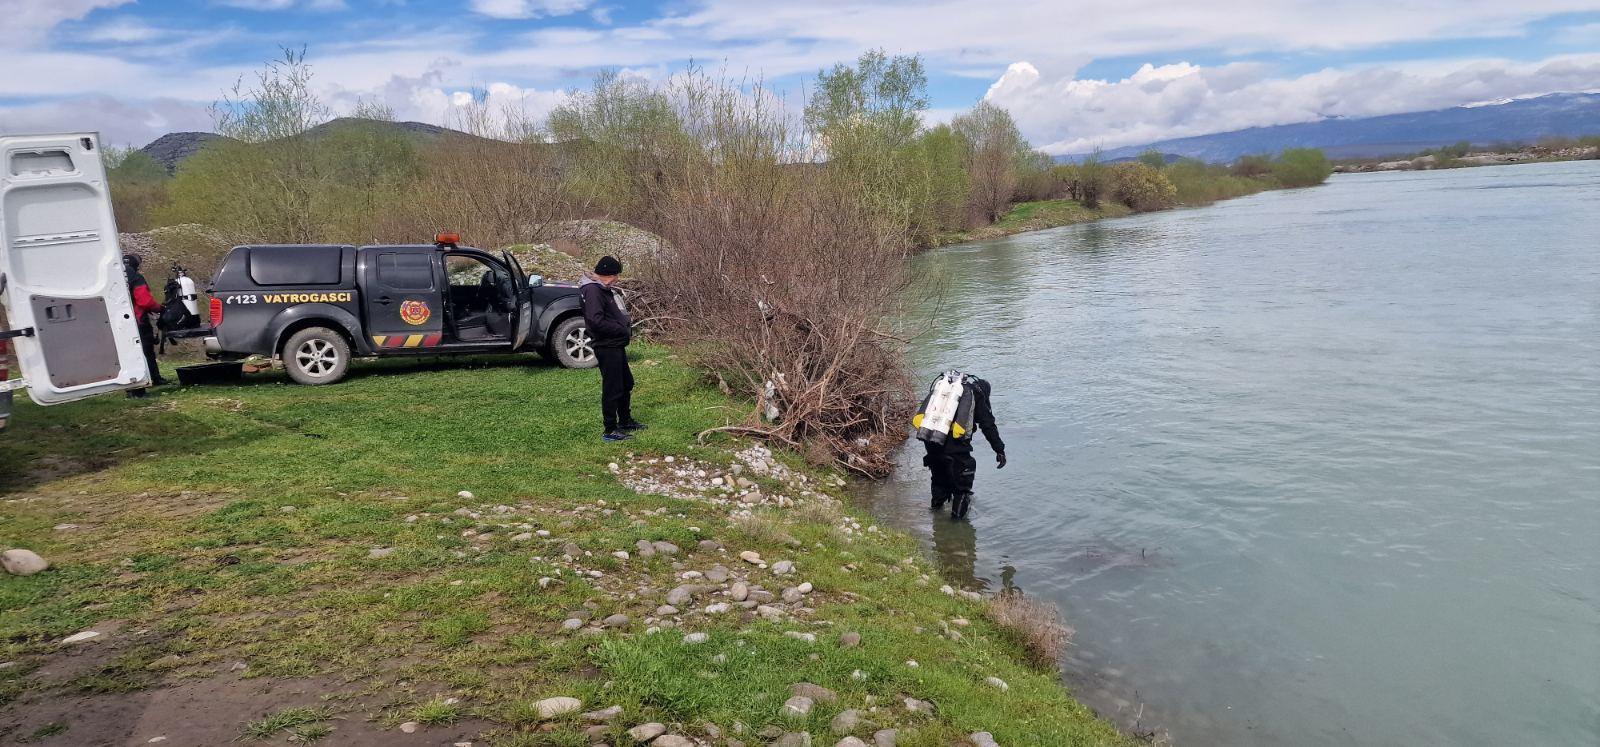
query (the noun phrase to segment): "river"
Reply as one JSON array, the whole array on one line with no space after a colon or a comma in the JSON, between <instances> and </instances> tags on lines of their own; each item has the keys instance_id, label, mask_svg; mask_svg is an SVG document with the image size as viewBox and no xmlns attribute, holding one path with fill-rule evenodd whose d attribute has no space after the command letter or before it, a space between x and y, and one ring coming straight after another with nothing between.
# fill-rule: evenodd
<instances>
[{"instance_id":1,"label":"river","mask_svg":"<svg viewBox=\"0 0 1600 747\"><path fill-rule=\"evenodd\" d=\"M924 331L912 347L919 376L955 366L987 377L1011 465L999 472L982 444L976 496L968 524L930 513L918 442L909 443L897 473L869 497L875 514L922 537L948 576L973 588L1016 587L1057 604L1076 632L1063 675L1078 697L1125 728L1156 732L1180 745L1600 745L1600 161L1339 176L1318 188L1265 193L1199 209L1162 212L945 248L918 259Z\"/></svg>"}]
</instances>

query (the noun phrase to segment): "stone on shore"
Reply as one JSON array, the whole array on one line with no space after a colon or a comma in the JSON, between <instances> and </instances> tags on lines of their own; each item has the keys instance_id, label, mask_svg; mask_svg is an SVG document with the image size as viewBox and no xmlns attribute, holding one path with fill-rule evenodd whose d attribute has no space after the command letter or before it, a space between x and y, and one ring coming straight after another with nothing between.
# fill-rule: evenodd
<instances>
[{"instance_id":1,"label":"stone on shore","mask_svg":"<svg viewBox=\"0 0 1600 747\"><path fill-rule=\"evenodd\" d=\"M801 732L799 733L787 733L783 734L771 743L771 747L811 747L811 738L809 733Z\"/></svg>"},{"instance_id":2,"label":"stone on shore","mask_svg":"<svg viewBox=\"0 0 1600 747\"><path fill-rule=\"evenodd\" d=\"M1003 680L997 677L990 676L985 679L985 683L1002 691L1009 691L1009 685Z\"/></svg>"},{"instance_id":3,"label":"stone on shore","mask_svg":"<svg viewBox=\"0 0 1600 747\"><path fill-rule=\"evenodd\" d=\"M856 632L846 632L841 635L839 643L840 647L851 648L858 647L861 642L861 635Z\"/></svg>"},{"instance_id":4,"label":"stone on shore","mask_svg":"<svg viewBox=\"0 0 1600 747\"><path fill-rule=\"evenodd\" d=\"M775 563L771 566L771 572L776 575L788 575L794 571L794 562L787 560L783 560Z\"/></svg>"},{"instance_id":5,"label":"stone on shore","mask_svg":"<svg viewBox=\"0 0 1600 747\"><path fill-rule=\"evenodd\" d=\"M808 682L799 682L790 686L791 695L805 697L816 702L829 703L835 702L838 696L835 692L827 688Z\"/></svg>"},{"instance_id":6,"label":"stone on shore","mask_svg":"<svg viewBox=\"0 0 1600 747\"><path fill-rule=\"evenodd\" d=\"M624 711L621 705L614 705L598 711L589 712L582 714L582 718L588 721L601 722L608 722L620 715Z\"/></svg>"},{"instance_id":7,"label":"stone on shore","mask_svg":"<svg viewBox=\"0 0 1600 747\"><path fill-rule=\"evenodd\" d=\"M784 716L799 718L809 715L814 705L813 699L805 696L796 695L785 701L783 708Z\"/></svg>"},{"instance_id":8,"label":"stone on shore","mask_svg":"<svg viewBox=\"0 0 1600 747\"><path fill-rule=\"evenodd\" d=\"M627 731L627 736L636 742L647 742L660 736L666 732L666 725L656 722L645 723L632 728Z\"/></svg>"},{"instance_id":9,"label":"stone on shore","mask_svg":"<svg viewBox=\"0 0 1600 747\"><path fill-rule=\"evenodd\" d=\"M846 735L851 734L861 727L866 715L863 711L856 709L847 709L836 715L829 725L834 734Z\"/></svg>"},{"instance_id":10,"label":"stone on shore","mask_svg":"<svg viewBox=\"0 0 1600 747\"><path fill-rule=\"evenodd\" d=\"M749 597L749 588L744 582L737 582L732 585L729 593L731 598L737 602L743 602Z\"/></svg>"},{"instance_id":11,"label":"stone on shore","mask_svg":"<svg viewBox=\"0 0 1600 747\"><path fill-rule=\"evenodd\" d=\"M0 554L0 566L8 573L19 576L30 576L41 572L49 568L50 564L35 552L21 548L8 550Z\"/></svg>"},{"instance_id":12,"label":"stone on shore","mask_svg":"<svg viewBox=\"0 0 1600 747\"><path fill-rule=\"evenodd\" d=\"M969 735L969 740L973 743L974 747L1000 747L990 732L977 732Z\"/></svg>"},{"instance_id":13,"label":"stone on shore","mask_svg":"<svg viewBox=\"0 0 1600 747\"><path fill-rule=\"evenodd\" d=\"M563 696L544 699L536 702L535 707L539 714L541 719L550 719L581 710L582 702L576 698Z\"/></svg>"},{"instance_id":14,"label":"stone on shore","mask_svg":"<svg viewBox=\"0 0 1600 747\"><path fill-rule=\"evenodd\" d=\"M851 736L852 737L846 737L838 741L834 747L868 747L866 743L855 737Z\"/></svg>"},{"instance_id":15,"label":"stone on shore","mask_svg":"<svg viewBox=\"0 0 1600 747\"><path fill-rule=\"evenodd\" d=\"M618 613L607 617L603 620L603 624L607 627L612 628L618 628L625 627L630 623L630 619L627 615Z\"/></svg>"},{"instance_id":16,"label":"stone on shore","mask_svg":"<svg viewBox=\"0 0 1600 747\"><path fill-rule=\"evenodd\" d=\"M695 632L684 635L683 643L692 645L705 643L709 637L707 633L703 632Z\"/></svg>"},{"instance_id":17,"label":"stone on shore","mask_svg":"<svg viewBox=\"0 0 1600 747\"><path fill-rule=\"evenodd\" d=\"M874 733L874 743L875 747L896 747L897 737L897 730L893 729L883 729Z\"/></svg>"},{"instance_id":18,"label":"stone on shore","mask_svg":"<svg viewBox=\"0 0 1600 747\"><path fill-rule=\"evenodd\" d=\"M649 743L654 747L697 747L697 743L689 738L677 735L663 735Z\"/></svg>"}]
</instances>

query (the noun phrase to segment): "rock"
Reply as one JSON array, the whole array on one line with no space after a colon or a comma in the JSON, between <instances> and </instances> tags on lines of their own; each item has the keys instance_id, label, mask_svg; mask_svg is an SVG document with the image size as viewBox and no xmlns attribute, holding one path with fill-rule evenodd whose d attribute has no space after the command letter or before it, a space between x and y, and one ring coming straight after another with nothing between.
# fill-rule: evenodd
<instances>
[{"instance_id":1,"label":"rock","mask_svg":"<svg viewBox=\"0 0 1600 747\"><path fill-rule=\"evenodd\" d=\"M692 645L705 643L709 637L707 633L701 632L693 632L685 635L682 643Z\"/></svg>"},{"instance_id":2,"label":"rock","mask_svg":"<svg viewBox=\"0 0 1600 747\"><path fill-rule=\"evenodd\" d=\"M800 682L792 685L790 689L792 695L805 697L816 702L831 703L837 701L837 694L830 689L808 682Z\"/></svg>"},{"instance_id":3,"label":"rock","mask_svg":"<svg viewBox=\"0 0 1600 747\"><path fill-rule=\"evenodd\" d=\"M961 627L966 627L970 625L970 621L966 619L962 618L953 618L950 622L954 625Z\"/></svg>"},{"instance_id":4,"label":"rock","mask_svg":"<svg viewBox=\"0 0 1600 747\"><path fill-rule=\"evenodd\" d=\"M532 540L534 535L530 532L523 532L512 536L510 539L514 542L524 542Z\"/></svg>"},{"instance_id":5,"label":"rock","mask_svg":"<svg viewBox=\"0 0 1600 747\"><path fill-rule=\"evenodd\" d=\"M601 722L609 722L624 711L621 705L614 705L607 708L597 711L590 712L582 714L582 718L588 721Z\"/></svg>"},{"instance_id":6,"label":"rock","mask_svg":"<svg viewBox=\"0 0 1600 747\"><path fill-rule=\"evenodd\" d=\"M751 564L759 564L763 563L761 556L757 552L747 550L739 553L739 557L744 561Z\"/></svg>"},{"instance_id":7,"label":"rock","mask_svg":"<svg viewBox=\"0 0 1600 747\"><path fill-rule=\"evenodd\" d=\"M795 588L802 594L810 594L816 588L809 582L804 582Z\"/></svg>"},{"instance_id":8,"label":"rock","mask_svg":"<svg viewBox=\"0 0 1600 747\"><path fill-rule=\"evenodd\" d=\"M611 553L612 556L625 561L629 559L630 555L628 552L619 550Z\"/></svg>"},{"instance_id":9,"label":"rock","mask_svg":"<svg viewBox=\"0 0 1600 747\"><path fill-rule=\"evenodd\" d=\"M403 722L398 728L404 733L410 734L418 731L421 723L413 721Z\"/></svg>"},{"instance_id":10,"label":"rock","mask_svg":"<svg viewBox=\"0 0 1600 747\"><path fill-rule=\"evenodd\" d=\"M973 743L974 747L1000 747L990 732L977 732L969 735L969 740Z\"/></svg>"},{"instance_id":11,"label":"rock","mask_svg":"<svg viewBox=\"0 0 1600 747\"><path fill-rule=\"evenodd\" d=\"M25 549L10 549L0 554L0 565L7 573L20 576L31 576L49 568L50 564L36 553Z\"/></svg>"},{"instance_id":12,"label":"rock","mask_svg":"<svg viewBox=\"0 0 1600 747\"><path fill-rule=\"evenodd\" d=\"M893 729L884 729L875 732L873 737L875 747L896 747L897 735L897 730Z\"/></svg>"},{"instance_id":13,"label":"rock","mask_svg":"<svg viewBox=\"0 0 1600 747\"><path fill-rule=\"evenodd\" d=\"M568 618L562 623L562 628L569 631L576 630L583 627L583 620L576 618Z\"/></svg>"},{"instance_id":14,"label":"rock","mask_svg":"<svg viewBox=\"0 0 1600 747\"><path fill-rule=\"evenodd\" d=\"M726 567L717 564L703 574L706 579L715 583L722 583L728 580L730 573Z\"/></svg>"},{"instance_id":15,"label":"rock","mask_svg":"<svg viewBox=\"0 0 1600 747\"><path fill-rule=\"evenodd\" d=\"M668 592L665 598L667 604L681 608L689 604L692 600L694 595L703 591L702 587L695 585L683 585L675 588Z\"/></svg>"},{"instance_id":16,"label":"rock","mask_svg":"<svg viewBox=\"0 0 1600 747\"><path fill-rule=\"evenodd\" d=\"M771 743L771 747L810 747L811 743L811 738L809 733L800 732L802 733L786 733L779 737Z\"/></svg>"},{"instance_id":17,"label":"rock","mask_svg":"<svg viewBox=\"0 0 1600 747\"><path fill-rule=\"evenodd\" d=\"M800 718L809 715L814 706L814 702L812 698L797 695L792 697L785 701L783 708L784 715L789 717Z\"/></svg>"},{"instance_id":18,"label":"rock","mask_svg":"<svg viewBox=\"0 0 1600 747\"><path fill-rule=\"evenodd\" d=\"M867 679L868 675L860 669L854 669L851 674L851 679L859 681L863 681Z\"/></svg>"},{"instance_id":19,"label":"rock","mask_svg":"<svg viewBox=\"0 0 1600 747\"><path fill-rule=\"evenodd\" d=\"M985 679L985 682L991 686L1003 691L1009 691L1009 684L997 677L990 676Z\"/></svg>"},{"instance_id":20,"label":"rock","mask_svg":"<svg viewBox=\"0 0 1600 747\"><path fill-rule=\"evenodd\" d=\"M647 742L660 736L666 732L666 725L656 722L650 722L630 728L627 732L627 736L636 742Z\"/></svg>"},{"instance_id":21,"label":"rock","mask_svg":"<svg viewBox=\"0 0 1600 747\"><path fill-rule=\"evenodd\" d=\"M679 735L664 735L657 738L651 743L652 747L696 747L697 743L690 739Z\"/></svg>"},{"instance_id":22,"label":"rock","mask_svg":"<svg viewBox=\"0 0 1600 747\"><path fill-rule=\"evenodd\" d=\"M571 697L552 697L535 702L535 707L539 714L541 719L550 719L563 715L579 711L583 705L579 699Z\"/></svg>"},{"instance_id":23,"label":"rock","mask_svg":"<svg viewBox=\"0 0 1600 747\"><path fill-rule=\"evenodd\" d=\"M934 708L931 703L914 698L906 697L903 702L906 709L911 712L917 713L933 714Z\"/></svg>"},{"instance_id":24,"label":"rock","mask_svg":"<svg viewBox=\"0 0 1600 747\"><path fill-rule=\"evenodd\" d=\"M852 736L843 738L835 744L835 747L868 747L868 745L859 739Z\"/></svg>"},{"instance_id":25,"label":"rock","mask_svg":"<svg viewBox=\"0 0 1600 747\"><path fill-rule=\"evenodd\" d=\"M863 711L856 709L848 709L841 712L831 721L830 728L836 734L847 735L852 733L861 727L866 715Z\"/></svg>"},{"instance_id":26,"label":"rock","mask_svg":"<svg viewBox=\"0 0 1600 747\"><path fill-rule=\"evenodd\" d=\"M840 647L851 648L858 647L861 642L861 635L856 632L846 632L841 635L839 643Z\"/></svg>"},{"instance_id":27,"label":"rock","mask_svg":"<svg viewBox=\"0 0 1600 747\"><path fill-rule=\"evenodd\" d=\"M672 543L663 541L657 541L652 543L653 548L656 553L667 555L674 555L680 552L680 548Z\"/></svg>"},{"instance_id":28,"label":"rock","mask_svg":"<svg viewBox=\"0 0 1600 747\"><path fill-rule=\"evenodd\" d=\"M716 603L708 606L703 611L708 614L721 614L726 612L730 609L730 605L726 603Z\"/></svg>"},{"instance_id":29,"label":"rock","mask_svg":"<svg viewBox=\"0 0 1600 747\"><path fill-rule=\"evenodd\" d=\"M602 621L604 626L612 628L618 628L625 627L630 623L630 619L627 615L618 613L608 616Z\"/></svg>"},{"instance_id":30,"label":"rock","mask_svg":"<svg viewBox=\"0 0 1600 747\"><path fill-rule=\"evenodd\" d=\"M917 668L921 665L915 660L907 660L905 663L906 666L912 668Z\"/></svg>"},{"instance_id":31,"label":"rock","mask_svg":"<svg viewBox=\"0 0 1600 747\"><path fill-rule=\"evenodd\" d=\"M583 553L582 548L576 544L569 541L562 546L562 551L564 555L571 557L581 557Z\"/></svg>"},{"instance_id":32,"label":"rock","mask_svg":"<svg viewBox=\"0 0 1600 747\"><path fill-rule=\"evenodd\" d=\"M679 609L671 605L660 605L655 611L656 616L669 616L679 614Z\"/></svg>"},{"instance_id":33,"label":"rock","mask_svg":"<svg viewBox=\"0 0 1600 747\"><path fill-rule=\"evenodd\" d=\"M391 555L395 552L394 548L382 547L375 548L370 548L368 555L369 559L380 559L385 558Z\"/></svg>"},{"instance_id":34,"label":"rock","mask_svg":"<svg viewBox=\"0 0 1600 747\"><path fill-rule=\"evenodd\" d=\"M100 632L90 630L77 633L62 639L60 643L64 645L68 645L91 640L101 636Z\"/></svg>"},{"instance_id":35,"label":"rock","mask_svg":"<svg viewBox=\"0 0 1600 747\"><path fill-rule=\"evenodd\" d=\"M730 589L730 597L737 602L743 602L749 597L749 588L744 582L735 582Z\"/></svg>"},{"instance_id":36,"label":"rock","mask_svg":"<svg viewBox=\"0 0 1600 747\"><path fill-rule=\"evenodd\" d=\"M816 639L815 634L807 632L790 631L786 631L785 636L808 643L814 643Z\"/></svg>"},{"instance_id":37,"label":"rock","mask_svg":"<svg viewBox=\"0 0 1600 747\"><path fill-rule=\"evenodd\" d=\"M783 560L773 564L771 568L771 572L776 575L788 575L794 571L794 562L787 560Z\"/></svg>"},{"instance_id":38,"label":"rock","mask_svg":"<svg viewBox=\"0 0 1600 747\"><path fill-rule=\"evenodd\" d=\"M783 590L781 597L784 602L791 604L796 603L802 600L803 594L796 588L791 587Z\"/></svg>"},{"instance_id":39,"label":"rock","mask_svg":"<svg viewBox=\"0 0 1600 747\"><path fill-rule=\"evenodd\" d=\"M698 547L701 551L712 552L722 549L722 545L720 543L707 539L703 539L698 542Z\"/></svg>"},{"instance_id":40,"label":"rock","mask_svg":"<svg viewBox=\"0 0 1600 747\"><path fill-rule=\"evenodd\" d=\"M161 743L167 741L168 737L163 735L150 738L146 743L149 744L156 744Z\"/></svg>"},{"instance_id":41,"label":"rock","mask_svg":"<svg viewBox=\"0 0 1600 747\"><path fill-rule=\"evenodd\" d=\"M471 500L475 498L474 494L469 491L463 490L458 492L457 496L462 499Z\"/></svg>"}]
</instances>

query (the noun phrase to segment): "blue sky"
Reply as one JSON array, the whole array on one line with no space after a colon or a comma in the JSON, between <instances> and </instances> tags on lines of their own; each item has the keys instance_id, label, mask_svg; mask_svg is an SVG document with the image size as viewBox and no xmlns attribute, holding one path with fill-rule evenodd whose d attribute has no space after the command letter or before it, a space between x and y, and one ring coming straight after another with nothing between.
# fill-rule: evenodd
<instances>
[{"instance_id":1,"label":"blue sky","mask_svg":"<svg viewBox=\"0 0 1600 747\"><path fill-rule=\"evenodd\" d=\"M923 55L930 77L934 122L984 99L1010 109L1033 144L1057 153L1332 116L1368 116L1571 90L1600 90L1600 0L1277 0L1124 0L1120 3L818 0L779 3L726 0L635 2L575 0L0 0L0 16L17 29L0 63L0 131L101 130L111 141L141 144L169 130L209 129L208 102L284 46L307 47L320 93L338 111L364 100L383 101L402 118L449 124L468 90L486 90L491 102L539 114L603 68L663 81L692 59L736 77L762 77L799 107L805 87L819 69L873 48Z\"/></svg>"}]
</instances>

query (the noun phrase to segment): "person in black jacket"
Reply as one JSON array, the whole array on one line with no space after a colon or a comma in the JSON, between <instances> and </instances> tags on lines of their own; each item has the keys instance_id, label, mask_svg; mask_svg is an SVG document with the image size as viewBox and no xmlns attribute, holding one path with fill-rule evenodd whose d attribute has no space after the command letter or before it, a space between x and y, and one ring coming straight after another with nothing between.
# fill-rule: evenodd
<instances>
[{"instance_id":1,"label":"person in black jacket","mask_svg":"<svg viewBox=\"0 0 1600 747\"><path fill-rule=\"evenodd\" d=\"M626 348L631 339L631 320L612 287L622 272L620 260L608 255L599 260L592 275L584 277L579 288L583 314L602 378L601 404L604 427L603 440L620 441L632 438L632 433L646 427L633 418L631 411L631 393L634 381L627 359Z\"/></svg>"},{"instance_id":2,"label":"person in black jacket","mask_svg":"<svg viewBox=\"0 0 1600 747\"><path fill-rule=\"evenodd\" d=\"M923 464L931 470L931 509L940 511L946 502L950 502L952 519L964 519L969 509L977 465L973 452L973 434L965 431L959 435L949 435L940 444L925 440L926 454ZM996 454L997 468L1003 468L1007 463L1004 444L998 432L990 403L991 385L986 380L968 375L963 380L972 389L972 420Z\"/></svg>"}]
</instances>

